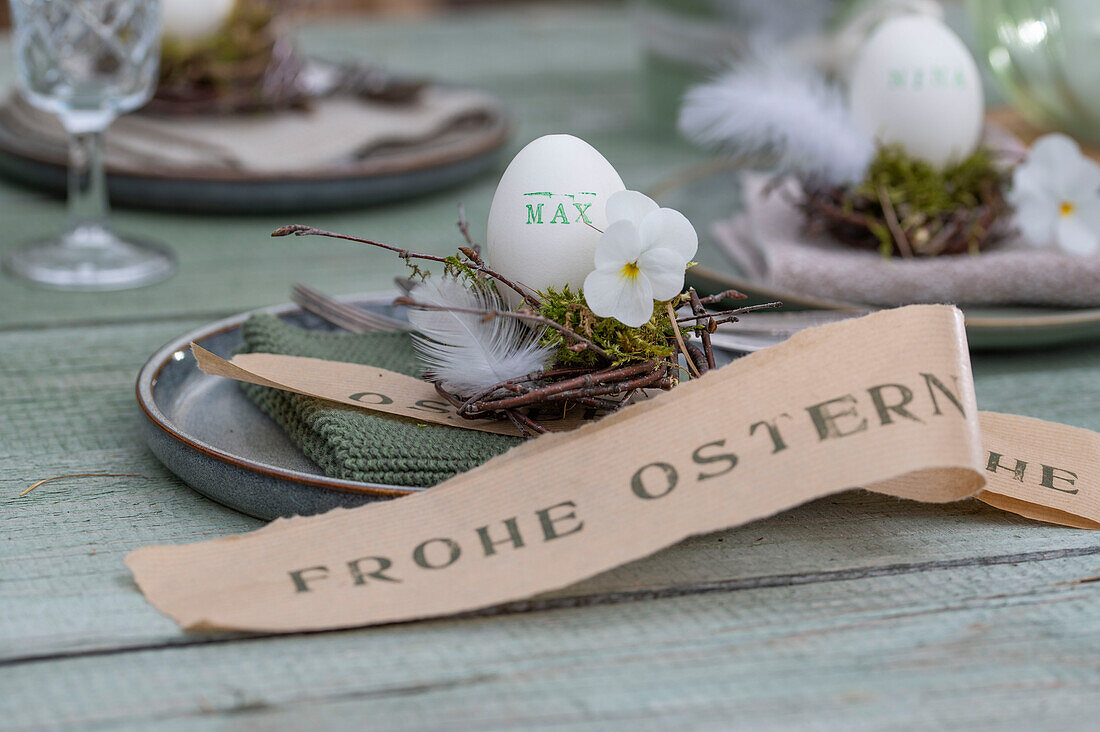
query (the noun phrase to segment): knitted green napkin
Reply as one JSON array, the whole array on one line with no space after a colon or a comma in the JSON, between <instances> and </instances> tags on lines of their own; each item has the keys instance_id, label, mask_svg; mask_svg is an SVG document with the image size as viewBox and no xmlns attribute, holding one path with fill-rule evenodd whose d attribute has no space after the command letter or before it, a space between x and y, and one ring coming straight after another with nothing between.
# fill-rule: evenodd
<instances>
[{"instance_id":1,"label":"knitted green napkin","mask_svg":"<svg viewBox=\"0 0 1100 732\"><path fill-rule=\"evenodd\" d=\"M431 424L419 424L414 420L369 412L276 389L248 384L241 384L247 396L284 429L296 445L330 477L403 486L431 486L479 465L519 443L520 438ZM244 352L276 353L370 365L409 375L418 375L419 367L407 333L344 334L307 331L289 325L271 315L255 315L243 325Z\"/></svg>"}]
</instances>

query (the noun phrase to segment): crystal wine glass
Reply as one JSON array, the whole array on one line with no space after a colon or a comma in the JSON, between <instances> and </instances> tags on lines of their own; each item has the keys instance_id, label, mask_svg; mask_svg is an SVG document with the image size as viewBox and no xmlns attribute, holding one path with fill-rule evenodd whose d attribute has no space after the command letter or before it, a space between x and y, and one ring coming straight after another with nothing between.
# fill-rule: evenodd
<instances>
[{"instance_id":1,"label":"crystal wine glass","mask_svg":"<svg viewBox=\"0 0 1100 732\"><path fill-rule=\"evenodd\" d=\"M68 289L97 290L122 289L150 284L168 277L176 266L171 252L157 245L119 236L110 226L106 184L101 155L103 132L117 116L142 106L152 96L158 76L161 0L10 0L13 21L17 84L23 96L31 105L57 115L69 136L68 200L69 218L66 230L58 237L28 244L9 252L2 263L10 273L44 285Z\"/></svg>"}]
</instances>

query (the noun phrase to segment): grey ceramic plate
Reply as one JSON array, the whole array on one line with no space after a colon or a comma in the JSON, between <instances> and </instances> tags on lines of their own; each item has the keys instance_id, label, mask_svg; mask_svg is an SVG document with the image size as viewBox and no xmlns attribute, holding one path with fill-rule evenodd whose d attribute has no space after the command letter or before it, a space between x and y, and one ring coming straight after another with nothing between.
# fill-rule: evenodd
<instances>
[{"instance_id":1,"label":"grey ceramic plate","mask_svg":"<svg viewBox=\"0 0 1100 732\"><path fill-rule=\"evenodd\" d=\"M145 441L158 459L172 472L198 492L226 506L261 519L320 513L336 507L350 507L397 497L426 489L383 484L373 484L329 478L291 442L280 427L246 398L234 381L201 373L188 346L193 342L227 359L242 345L241 326L252 313L244 313L189 332L164 345L142 367L136 383L136 397L144 416ZM290 303L257 311L275 314L294 326L312 330L333 331L337 328ZM346 303L405 320L405 309L391 306L395 293L341 297ZM715 351L720 366L733 357L724 351Z\"/></svg>"},{"instance_id":2,"label":"grey ceramic plate","mask_svg":"<svg viewBox=\"0 0 1100 732\"><path fill-rule=\"evenodd\" d=\"M741 207L740 172L728 164L720 163L695 168L662 182L650 192L663 204L682 211L694 224L700 234L699 265L689 271L689 280L699 291L708 293L733 288L750 295L750 302L783 301L788 309L811 309L865 311L868 307L857 303L828 300L768 286L745 277L708 234L710 223L730 217ZM965 307L968 339L972 349L1013 349L1100 341L1100 309L1069 309L1026 307Z\"/></svg>"},{"instance_id":3,"label":"grey ceramic plate","mask_svg":"<svg viewBox=\"0 0 1100 732\"><path fill-rule=\"evenodd\" d=\"M225 214L254 214L335 209L370 205L403 199L453 186L496 166L508 137L508 121L500 109L482 119L451 131L428 142L350 164L284 174L259 175L255 173L200 170L166 173L153 170L107 169L107 183L112 203L153 209ZM63 194L67 184L67 149L36 140L7 127L0 114L0 174L22 184Z\"/></svg>"},{"instance_id":4,"label":"grey ceramic plate","mask_svg":"<svg viewBox=\"0 0 1100 732\"><path fill-rule=\"evenodd\" d=\"M290 441L281 429L244 396L235 382L201 373L188 347L192 341L225 358L242 344L240 327L250 314L244 314L211 324L173 340L157 351L141 369L136 385L137 399L146 419L144 423L147 444L161 462L196 491L231 508L262 519L323 512L339 506L348 507L399 496L424 489L330 479ZM302 328L333 331L332 326L290 304L264 310ZM394 295L353 297L352 303L401 318L400 311L389 305Z\"/></svg>"}]
</instances>

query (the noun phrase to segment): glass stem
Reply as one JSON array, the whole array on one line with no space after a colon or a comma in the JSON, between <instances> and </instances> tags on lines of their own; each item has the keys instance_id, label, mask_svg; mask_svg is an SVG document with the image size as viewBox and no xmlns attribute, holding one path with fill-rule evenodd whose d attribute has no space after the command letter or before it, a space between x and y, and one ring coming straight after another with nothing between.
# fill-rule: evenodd
<instances>
[{"instance_id":1,"label":"glass stem","mask_svg":"<svg viewBox=\"0 0 1100 732\"><path fill-rule=\"evenodd\" d=\"M70 132L68 180L68 210L69 226L71 230L87 228L104 229L108 227L109 209L106 182L102 158L103 130Z\"/></svg>"}]
</instances>

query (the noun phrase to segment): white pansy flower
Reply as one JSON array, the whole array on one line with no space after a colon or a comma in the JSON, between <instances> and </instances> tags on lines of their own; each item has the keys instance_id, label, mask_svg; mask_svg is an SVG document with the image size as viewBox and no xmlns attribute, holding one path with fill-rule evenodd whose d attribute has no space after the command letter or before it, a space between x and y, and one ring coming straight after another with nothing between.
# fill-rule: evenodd
<instances>
[{"instance_id":1,"label":"white pansy flower","mask_svg":"<svg viewBox=\"0 0 1100 732\"><path fill-rule=\"evenodd\" d=\"M637 191L622 190L611 195L606 203L607 226L598 241L594 258L595 268L585 279L583 290L587 304L598 317L613 317L629 327L639 327L649 321L653 313L654 301L668 301L682 292L686 267L698 248L698 237L691 223L678 211L660 207L651 199Z\"/></svg>"},{"instance_id":2,"label":"white pansy flower","mask_svg":"<svg viewBox=\"0 0 1100 732\"><path fill-rule=\"evenodd\" d=\"M1016 210L1016 221L1025 238L1034 245L1043 247L1056 246L1069 253L1084 256L1100 253L1100 165L1084 156L1076 142L1063 134L1048 134L1040 138L1032 145L1026 161L1014 170L1012 188L1007 197Z\"/></svg>"}]
</instances>

